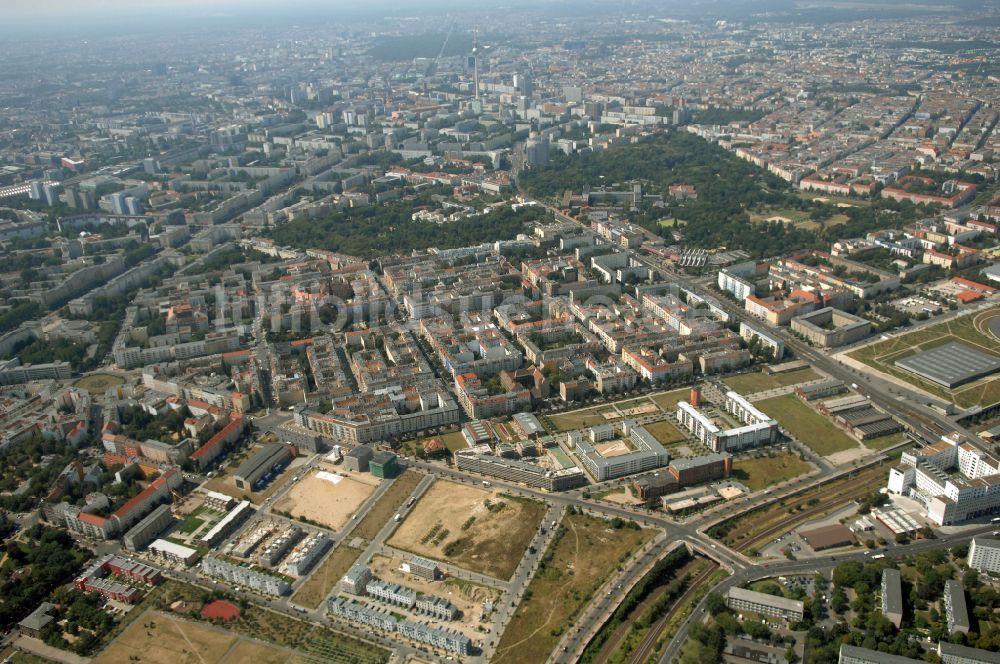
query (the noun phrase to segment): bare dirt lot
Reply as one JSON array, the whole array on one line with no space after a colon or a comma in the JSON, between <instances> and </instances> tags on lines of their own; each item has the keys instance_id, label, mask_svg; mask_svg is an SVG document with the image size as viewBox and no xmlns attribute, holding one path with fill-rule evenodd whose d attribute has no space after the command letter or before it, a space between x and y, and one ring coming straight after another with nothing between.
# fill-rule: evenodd
<instances>
[{"instance_id":1,"label":"bare dirt lot","mask_svg":"<svg viewBox=\"0 0 1000 664\"><path fill-rule=\"evenodd\" d=\"M298 590L292 599L295 603L312 609L316 609L362 553L359 549L340 544L328 555L307 580Z\"/></svg>"},{"instance_id":2,"label":"bare dirt lot","mask_svg":"<svg viewBox=\"0 0 1000 664\"><path fill-rule=\"evenodd\" d=\"M546 512L544 504L438 479L424 494L388 542L391 546L500 579L509 579Z\"/></svg>"},{"instance_id":3,"label":"bare dirt lot","mask_svg":"<svg viewBox=\"0 0 1000 664\"><path fill-rule=\"evenodd\" d=\"M338 530L344 526L363 503L375 490L379 483L379 479L367 473L353 473L345 470L335 473L325 470L320 470L311 473L295 484L275 506L276 510L290 513L296 518L301 516L334 530Z\"/></svg>"},{"instance_id":4,"label":"bare dirt lot","mask_svg":"<svg viewBox=\"0 0 1000 664\"><path fill-rule=\"evenodd\" d=\"M216 664L239 637L235 634L212 627L200 625L157 612L147 611L130 625L95 661L101 664L116 664L130 662L137 653L141 653L141 661L147 664Z\"/></svg>"},{"instance_id":5,"label":"bare dirt lot","mask_svg":"<svg viewBox=\"0 0 1000 664\"><path fill-rule=\"evenodd\" d=\"M496 602L500 596L499 590L456 579L431 581L402 572L399 568L404 561L401 557L390 558L378 555L373 557L370 566L373 574L380 579L406 586L420 592L445 598L457 607L461 614L457 621L436 621L447 627L461 630L471 638L477 638L476 626L488 626L489 622L479 622L483 601L490 600ZM415 616L427 621L427 616Z\"/></svg>"}]
</instances>

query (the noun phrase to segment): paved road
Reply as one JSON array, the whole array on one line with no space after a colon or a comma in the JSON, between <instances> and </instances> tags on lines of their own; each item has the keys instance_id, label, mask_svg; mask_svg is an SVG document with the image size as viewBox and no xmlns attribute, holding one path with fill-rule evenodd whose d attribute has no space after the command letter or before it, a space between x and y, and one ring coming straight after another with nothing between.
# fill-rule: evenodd
<instances>
[{"instance_id":1,"label":"paved road","mask_svg":"<svg viewBox=\"0 0 1000 664\"><path fill-rule=\"evenodd\" d=\"M558 524L562 519L565 509L561 506L550 506L543 519L543 525L529 544L529 548L519 563L512 576L507 590L498 600L495 613L491 622L491 628L484 638L482 644L481 661L489 661L494 653L495 647L514 614L531 580L537 571L540 559L552 542L558 529L550 527L552 523ZM532 554L531 547L535 549Z\"/></svg>"},{"instance_id":2,"label":"paved road","mask_svg":"<svg viewBox=\"0 0 1000 664\"><path fill-rule=\"evenodd\" d=\"M25 636L18 636L13 643L17 648L57 662L62 662L66 664L89 664L92 660L89 658L83 657L71 652L53 647L48 645L39 639Z\"/></svg>"}]
</instances>

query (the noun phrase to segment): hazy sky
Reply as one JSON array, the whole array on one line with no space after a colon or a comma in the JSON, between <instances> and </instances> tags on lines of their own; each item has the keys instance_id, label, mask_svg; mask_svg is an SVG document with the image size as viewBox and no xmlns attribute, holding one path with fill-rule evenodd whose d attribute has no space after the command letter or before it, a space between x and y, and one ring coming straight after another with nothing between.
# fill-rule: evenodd
<instances>
[{"instance_id":1,"label":"hazy sky","mask_svg":"<svg viewBox=\"0 0 1000 664\"><path fill-rule=\"evenodd\" d=\"M21 0L0 0L3 4L2 11L5 16L30 17L44 15L51 17L86 14L140 13L164 11L203 14L222 11L239 11L268 9L270 14L293 8L325 9L332 12L349 11L364 7L370 8L397 9L407 8L415 13L426 7L438 8L444 5L470 6L458 0L417 0L411 3L400 0L366 0L359 2L352 0L33 0L29 2Z\"/></svg>"},{"instance_id":2,"label":"hazy sky","mask_svg":"<svg viewBox=\"0 0 1000 664\"><path fill-rule=\"evenodd\" d=\"M416 4L402 0L234 0L0 0L0 32L15 36L34 36L58 33L75 33L80 36L102 33L106 34L168 29L172 27L235 27L241 25L265 25L283 22L294 22L308 17L331 20L347 16L390 14L409 15L420 11L463 6L458 0L417 0Z\"/></svg>"}]
</instances>

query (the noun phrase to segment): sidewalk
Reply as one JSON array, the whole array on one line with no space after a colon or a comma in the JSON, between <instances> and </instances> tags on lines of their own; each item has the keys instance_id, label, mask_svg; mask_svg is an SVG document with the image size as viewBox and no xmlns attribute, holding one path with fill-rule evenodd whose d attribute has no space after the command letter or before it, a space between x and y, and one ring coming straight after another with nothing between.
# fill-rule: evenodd
<instances>
[{"instance_id":1,"label":"sidewalk","mask_svg":"<svg viewBox=\"0 0 1000 664\"><path fill-rule=\"evenodd\" d=\"M38 639L22 635L13 642L15 646L25 651L60 662L68 664L89 664L92 660L48 645Z\"/></svg>"}]
</instances>

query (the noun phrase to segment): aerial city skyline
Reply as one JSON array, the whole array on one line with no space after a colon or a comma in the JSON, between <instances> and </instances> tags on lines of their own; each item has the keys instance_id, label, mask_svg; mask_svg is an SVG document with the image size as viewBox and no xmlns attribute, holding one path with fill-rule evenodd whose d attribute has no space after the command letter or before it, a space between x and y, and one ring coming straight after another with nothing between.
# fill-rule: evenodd
<instances>
[{"instance_id":1,"label":"aerial city skyline","mask_svg":"<svg viewBox=\"0 0 1000 664\"><path fill-rule=\"evenodd\" d=\"M525 663L997 664L1000 644L1000 8L988 1L810 3L801 1L410 3L43 0L5 7L0 27L0 410L0 659L13 662Z\"/></svg>"}]
</instances>

